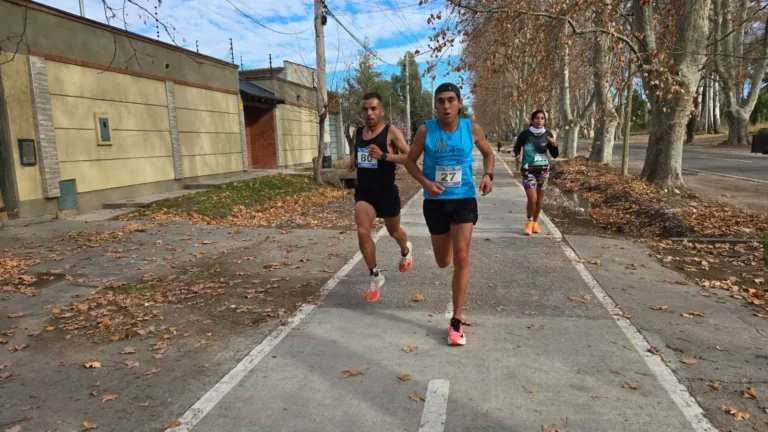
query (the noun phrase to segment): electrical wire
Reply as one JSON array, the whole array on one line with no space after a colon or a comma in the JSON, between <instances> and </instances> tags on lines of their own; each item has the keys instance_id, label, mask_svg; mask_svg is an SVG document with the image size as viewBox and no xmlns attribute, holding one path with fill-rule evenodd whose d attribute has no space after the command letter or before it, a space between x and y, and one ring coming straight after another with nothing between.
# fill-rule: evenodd
<instances>
[{"instance_id":1,"label":"electrical wire","mask_svg":"<svg viewBox=\"0 0 768 432\"><path fill-rule=\"evenodd\" d=\"M284 32L273 29L261 23L257 20L251 16L246 13L242 10L230 0L226 0L230 5L236 9L239 13L253 22L258 25L268 30L278 34L289 35L296 35L301 34L309 30L311 28L308 28L300 32Z\"/></svg>"}]
</instances>

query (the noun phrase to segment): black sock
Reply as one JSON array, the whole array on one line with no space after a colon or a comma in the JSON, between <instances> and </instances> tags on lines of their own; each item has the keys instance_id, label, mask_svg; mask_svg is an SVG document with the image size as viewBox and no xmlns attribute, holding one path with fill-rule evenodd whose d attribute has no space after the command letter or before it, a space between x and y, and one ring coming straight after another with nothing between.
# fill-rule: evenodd
<instances>
[{"instance_id":1,"label":"black sock","mask_svg":"<svg viewBox=\"0 0 768 432\"><path fill-rule=\"evenodd\" d=\"M450 322L451 325L457 332L462 322L459 318L453 317Z\"/></svg>"},{"instance_id":2,"label":"black sock","mask_svg":"<svg viewBox=\"0 0 768 432\"><path fill-rule=\"evenodd\" d=\"M402 258L403 257L405 257L410 253L410 249L408 249L408 251L404 254L401 253Z\"/></svg>"},{"instance_id":3,"label":"black sock","mask_svg":"<svg viewBox=\"0 0 768 432\"><path fill-rule=\"evenodd\" d=\"M379 271L376 265L374 265L374 267L370 269L370 275L378 277L379 275Z\"/></svg>"}]
</instances>

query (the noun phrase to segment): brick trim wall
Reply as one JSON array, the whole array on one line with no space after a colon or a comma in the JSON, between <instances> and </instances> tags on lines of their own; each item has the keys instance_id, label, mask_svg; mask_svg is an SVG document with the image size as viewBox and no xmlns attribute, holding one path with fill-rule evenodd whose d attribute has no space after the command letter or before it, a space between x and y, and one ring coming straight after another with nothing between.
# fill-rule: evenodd
<instances>
[{"instance_id":1,"label":"brick trim wall","mask_svg":"<svg viewBox=\"0 0 768 432\"><path fill-rule=\"evenodd\" d=\"M166 87L167 105L169 116L169 122L174 172L174 177L177 181L183 178L183 165L179 137L177 116L175 96L175 90L174 83L170 81L165 82Z\"/></svg>"},{"instance_id":2,"label":"brick trim wall","mask_svg":"<svg viewBox=\"0 0 768 432\"><path fill-rule=\"evenodd\" d=\"M45 198L55 198L60 196L60 168L56 143L47 70L46 59L30 55L28 58L30 75L30 79L35 127L43 193Z\"/></svg>"},{"instance_id":3,"label":"brick trim wall","mask_svg":"<svg viewBox=\"0 0 768 432\"><path fill-rule=\"evenodd\" d=\"M181 85L235 95L239 94L239 90L232 90L219 87L196 83L188 81L166 77L148 73L131 70L124 68L93 62L86 61L53 54L46 53L34 50L30 50L30 55L40 57L50 61L74 65L88 68L134 76L164 82L169 81Z\"/></svg>"}]
</instances>

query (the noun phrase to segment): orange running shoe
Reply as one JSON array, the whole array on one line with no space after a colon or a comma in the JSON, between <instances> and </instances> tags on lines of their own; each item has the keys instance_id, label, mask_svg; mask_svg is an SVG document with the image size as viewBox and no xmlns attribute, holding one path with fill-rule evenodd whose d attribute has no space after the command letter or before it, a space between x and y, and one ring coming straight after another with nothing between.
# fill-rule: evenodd
<instances>
[{"instance_id":1,"label":"orange running shoe","mask_svg":"<svg viewBox=\"0 0 768 432\"><path fill-rule=\"evenodd\" d=\"M525 234L527 235L531 235L533 231L534 227L534 222L530 220L529 219L526 223L525 228Z\"/></svg>"},{"instance_id":2,"label":"orange running shoe","mask_svg":"<svg viewBox=\"0 0 768 432\"><path fill-rule=\"evenodd\" d=\"M401 257L399 265L399 272L406 272L412 268L413 264L412 250L412 246L411 242L407 242L408 253L405 257Z\"/></svg>"},{"instance_id":3,"label":"orange running shoe","mask_svg":"<svg viewBox=\"0 0 768 432\"><path fill-rule=\"evenodd\" d=\"M370 302L374 302L378 300L380 296L380 289L383 285L385 281L383 274L379 273L379 276L371 276L369 287L365 294L365 300Z\"/></svg>"},{"instance_id":4,"label":"orange running shoe","mask_svg":"<svg viewBox=\"0 0 768 432\"><path fill-rule=\"evenodd\" d=\"M534 221L533 224L533 230L532 228L533 233L537 233L537 234L541 232L539 225L537 221Z\"/></svg>"}]
</instances>

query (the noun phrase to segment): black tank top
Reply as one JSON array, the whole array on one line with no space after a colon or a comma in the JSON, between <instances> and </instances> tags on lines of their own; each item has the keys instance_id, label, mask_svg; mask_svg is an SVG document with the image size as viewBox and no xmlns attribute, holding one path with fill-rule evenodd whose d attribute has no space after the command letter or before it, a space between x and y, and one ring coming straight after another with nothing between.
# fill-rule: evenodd
<instances>
[{"instance_id":1,"label":"black tank top","mask_svg":"<svg viewBox=\"0 0 768 432\"><path fill-rule=\"evenodd\" d=\"M376 145L384 154L389 153L387 143L388 132L390 125L385 125L382 131L372 139L368 140L363 140L363 127L358 128L356 132L355 143L355 157L358 162L357 175L357 181L358 187L365 189L387 189L393 187L395 180L395 176L396 164L388 161L372 160L377 164L376 168L368 168L360 166L360 162L359 149L363 149L371 145Z\"/></svg>"}]
</instances>

